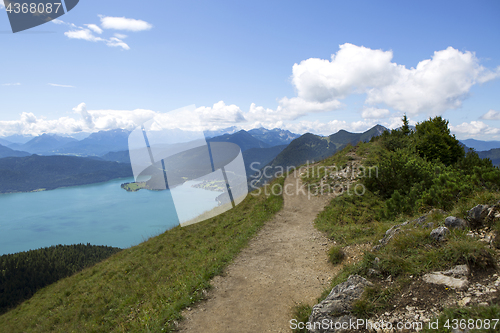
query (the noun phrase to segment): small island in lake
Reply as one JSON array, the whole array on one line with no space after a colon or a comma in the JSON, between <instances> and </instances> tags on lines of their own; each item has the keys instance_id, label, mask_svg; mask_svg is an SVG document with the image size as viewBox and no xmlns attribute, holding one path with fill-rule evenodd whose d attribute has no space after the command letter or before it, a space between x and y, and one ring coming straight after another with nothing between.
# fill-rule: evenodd
<instances>
[{"instance_id":1,"label":"small island in lake","mask_svg":"<svg viewBox=\"0 0 500 333\"><path fill-rule=\"evenodd\" d=\"M135 192L140 190L141 189L149 189L146 182L131 182L129 183L125 183L121 184L121 188L122 188L129 192Z\"/></svg>"}]
</instances>

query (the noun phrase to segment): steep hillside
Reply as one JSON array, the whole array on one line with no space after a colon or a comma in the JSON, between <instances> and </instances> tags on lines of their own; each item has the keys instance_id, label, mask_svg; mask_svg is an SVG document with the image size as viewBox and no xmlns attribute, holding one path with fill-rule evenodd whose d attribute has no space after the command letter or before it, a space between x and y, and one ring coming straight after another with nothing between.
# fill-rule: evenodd
<instances>
[{"instance_id":1,"label":"steep hillside","mask_svg":"<svg viewBox=\"0 0 500 333\"><path fill-rule=\"evenodd\" d=\"M121 163L130 163L130 155L128 150L124 151L115 151L107 153L101 156L101 159L108 161L113 161Z\"/></svg>"},{"instance_id":2,"label":"steep hillside","mask_svg":"<svg viewBox=\"0 0 500 333\"><path fill-rule=\"evenodd\" d=\"M94 266L40 290L30 299L14 309L0 316L0 332L14 333L19 332L167 332L174 328L181 315L181 311L195 302L205 297L211 278L221 273L266 221L272 218L282 207L283 199L281 195L269 195L262 194L250 195L241 203L233 209L206 221L181 228L177 227L129 249L125 249L106 260ZM277 184L283 184L282 178Z\"/></svg>"},{"instance_id":3,"label":"steep hillside","mask_svg":"<svg viewBox=\"0 0 500 333\"><path fill-rule=\"evenodd\" d=\"M32 191L40 189L45 189L49 190L61 187L87 184L106 181L117 178L128 177L132 176L132 172L130 164L125 164L107 161L100 161L89 158L70 156L44 156L32 155L27 157L9 157L0 159L0 193L19 192Z\"/></svg>"},{"instance_id":4,"label":"steep hillside","mask_svg":"<svg viewBox=\"0 0 500 333\"><path fill-rule=\"evenodd\" d=\"M268 148L252 148L247 150L242 153L246 170L247 178L253 174L259 170L270 162L281 152L286 148L286 145L281 145Z\"/></svg>"},{"instance_id":5,"label":"steep hillside","mask_svg":"<svg viewBox=\"0 0 500 333\"><path fill-rule=\"evenodd\" d=\"M492 161L493 165L498 166L500 165L500 148L495 148L497 149L493 149L486 151L478 151L477 153L480 158L488 158Z\"/></svg>"}]
</instances>

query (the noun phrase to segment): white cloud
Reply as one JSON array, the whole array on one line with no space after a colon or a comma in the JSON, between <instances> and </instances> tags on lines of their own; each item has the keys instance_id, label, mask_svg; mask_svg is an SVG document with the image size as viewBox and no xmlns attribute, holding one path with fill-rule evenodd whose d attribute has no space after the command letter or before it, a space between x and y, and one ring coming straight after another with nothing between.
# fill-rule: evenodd
<instances>
[{"instance_id":1,"label":"white cloud","mask_svg":"<svg viewBox=\"0 0 500 333\"><path fill-rule=\"evenodd\" d=\"M126 110L87 110L85 103L82 103L73 109L74 113L79 116L76 119L72 117L63 117L53 120L48 120L42 117L38 118L32 113L23 112L18 120L10 121L0 121L0 136L5 136L13 134L26 134L39 135L43 133L48 133L69 134L77 132L91 132L121 128L131 130L148 120L154 117L157 113L150 110L137 109L132 111Z\"/></svg>"},{"instance_id":2,"label":"white cloud","mask_svg":"<svg viewBox=\"0 0 500 333\"><path fill-rule=\"evenodd\" d=\"M122 17L111 17L101 16L101 26L105 29L123 30L136 31L140 31L149 30L153 27L150 23L140 20L133 19Z\"/></svg>"},{"instance_id":3,"label":"white cloud","mask_svg":"<svg viewBox=\"0 0 500 333\"><path fill-rule=\"evenodd\" d=\"M111 37L110 39L106 39L99 37L94 36L91 30L83 28L78 28L78 30L74 30L63 33L69 38L72 39L80 39L93 42L104 42L107 46L114 47L120 47L125 50L129 50L130 48L126 43L119 39L115 37ZM86 25L90 28L91 25Z\"/></svg>"},{"instance_id":4,"label":"white cloud","mask_svg":"<svg viewBox=\"0 0 500 333\"><path fill-rule=\"evenodd\" d=\"M376 119L385 118L389 116L390 115L390 111L386 109L381 109L370 107L365 107L362 111L362 117L365 119Z\"/></svg>"},{"instance_id":5,"label":"white cloud","mask_svg":"<svg viewBox=\"0 0 500 333\"><path fill-rule=\"evenodd\" d=\"M500 120L500 112L492 109L491 108L488 112L480 117L481 119L490 120Z\"/></svg>"},{"instance_id":6,"label":"white cloud","mask_svg":"<svg viewBox=\"0 0 500 333\"><path fill-rule=\"evenodd\" d=\"M236 124L246 122L246 120L243 113L239 107L235 105L226 105L222 100L211 107L186 108L165 113L158 114L156 118L157 121L162 128L179 128L183 130L192 131L214 130L227 127Z\"/></svg>"},{"instance_id":7,"label":"white cloud","mask_svg":"<svg viewBox=\"0 0 500 333\"><path fill-rule=\"evenodd\" d=\"M80 39L93 42L102 41L104 41L104 39L97 37L92 34L91 30L82 28L78 30L72 30L64 33L68 38L73 39Z\"/></svg>"},{"instance_id":8,"label":"white cloud","mask_svg":"<svg viewBox=\"0 0 500 333\"><path fill-rule=\"evenodd\" d=\"M85 24L89 29L98 34L102 34L103 30L98 26L94 24Z\"/></svg>"},{"instance_id":9,"label":"white cloud","mask_svg":"<svg viewBox=\"0 0 500 333\"><path fill-rule=\"evenodd\" d=\"M130 47L124 42L122 40L115 37L111 37L106 43L108 46L115 47L121 47L126 50L130 50Z\"/></svg>"},{"instance_id":10,"label":"white cloud","mask_svg":"<svg viewBox=\"0 0 500 333\"><path fill-rule=\"evenodd\" d=\"M56 87L70 88L74 88L74 86L69 85L65 85L50 83L48 83L48 85Z\"/></svg>"},{"instance_id":11,"label":"white cloud","mask_svg":"<svg viewBox=\"0 0 500 333\"><path fill-rule=\"evenodd\" d=\"M456 134L458 136L465 138L475 138L485 136L491 136L496 137L496 135L500 134L500 129L492 127L488 125L481 121L472 121L468 123L465 122L459 125L453 126L451 125L449 126L452 133Z\"/></svg>"},{"instance_id":12,"label":"white cloud","mask_svg":"<svg viewBox=\"0 0 500 333\"><path fill-rule=\"evenodd\" d=\"M2 84L2 86L18 86L22 84L20 83L4 83L6 84Z\"/></svg>"},{"instance_id":13,"label":"white cloud","mask_svg":"<svg viewBox=\"0 0 500 333\"><path fill-rule=\"evenodd\" d=\"M416 68L408 69L404 66L392 62L392 51L375 50L346 43L340 46L340 50L331 57L331 61L313 58L305 60L293 66L292 82L297 89L298 97L308 101L313 101L321 103L338 99L342 99L352 94L366 93L367 97L365 102L369 105L379 104L383 103L392 108L414 115L422 113L431 114L441 114L446 110L459 108L473 85L486 82L500 76L500 67L493 71L487 69L480 65L474 53L467 51L461 52L451 47L434 53L431 59L421 61Z\"/></svg>"},{"instance_id":14,"label":"white cloud","mask_svg":"<svg viewBox=\"0 0 500 333\"><path fill-rule=\"evenodd\" d=\"M73 111L81 116L83 121L87 128L91 129L95 127L95 124L94 126L92 115L88 113L85 103L80 103L77 107L73 108Z\"/></svg>"},{"instance_id":15,"label":"white cloud","mask_svg":"<svg viewBox=\"0 0 500 333\"><path fill-rule=\"evenodd\" d=\"M116 38L123 39L127 38L128 36L124 34L116 33L114 35Z\"/></svg>"}]
</instances>

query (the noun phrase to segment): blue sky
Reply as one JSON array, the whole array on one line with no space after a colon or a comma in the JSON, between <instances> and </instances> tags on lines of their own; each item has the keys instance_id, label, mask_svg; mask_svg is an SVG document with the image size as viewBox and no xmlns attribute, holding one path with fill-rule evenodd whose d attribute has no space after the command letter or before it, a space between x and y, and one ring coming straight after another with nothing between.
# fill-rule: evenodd
<instances>
[{"instance_id":1,"label":"blue sky","mask_svg":"<svg viewBox=\"0 0 500 333\"><path fill-rule=\"evenodd\" d=\"M246 129L263 126L285 128L298 133L310 132L326 135L342 129L358 132L363 131L378 123L390 127L399 126L402 114L406 112L412 122L422 121L430 116L441 115L450 121L452 131L459 138L500 139L500 1L147 1L81 0L79 4L56 23L52 22L12 35L5 8L0 9L0 41L3 52L3 65L0 70L0 135L85 132L116 128L132 128L160 113L169 125L191 129L213 129L236 126ZM188 113L167 113L194 103L197 109Z\"/></svg>"}]
</instances>

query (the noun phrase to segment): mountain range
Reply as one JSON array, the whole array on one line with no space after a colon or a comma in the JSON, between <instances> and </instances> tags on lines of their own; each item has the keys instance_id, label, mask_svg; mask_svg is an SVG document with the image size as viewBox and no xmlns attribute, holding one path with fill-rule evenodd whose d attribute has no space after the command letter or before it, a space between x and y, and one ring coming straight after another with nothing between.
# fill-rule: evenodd
<instances>
[{"instance_id":1,"label":"mountain range","mask_svg":"<svg viewBox=\"0 0 500 333\"><path fill-rule=\"evenodd\" d=\"M10 144L9 148L34 154L43 154L54 151L64 146L69 143L73 142L77 142L79 141L73 138L56 135L42 134L42 135L35 137L29 141L23 144L17 143Z\"/></svg>"},{"instance_id":2,"label":"mountain range","mask_svg":"<svg viewBox=\"0 0 500 333\"><path fill-rule=\"evenodd\" d=\"M371 137L379 135L387 128L378 125L363 133L353 133L343 130L329 136L321 136L308 133L301 135L277 128L270 130L263 128L259 128L246 131L231 127L218 131L204 132L208 142L231 142L236 144L241 148L248 177L254 175L258 170L267 167L269 174L274 174L282 168L301 165L307 161L317 161L332 155L348 144L355 144L360 141L368 141ZM0 158L8 157L21 158L34 154L45 155L75 155L89 158L94 161L107 162L131 163L128 151L128 139L129 131L117 129L116 130L96 132L81 140L73 138L49 134L45 134L35 137L17 135L0 139ZM495 165L500 165L500 141L483 141L470 139L460 141L463 145L476 149L481 158L489 157ZM270 180L262 178L257 182L260 184ZM211 136L218 133L222 135Z\"/></svg>"},{"instance_id":3,"label":"mountain range","mask_svg":"<svg viewBox=\"0 0 500 333\"><path fill-rule=\"evenodd\" d=\"M459 140L460 142L466 146L466 147L475 149L477 151L486 151L497 148L500 148L500 141L484 141L472 139L467 139L465 140Z\"/></svg>"},{"instance_id":4,"label":"mountain range","mask_svg":"<svg viewBox=\"0 0 500 333\"><path fill-rule=\"evenodd\" d=\"M296 167L305 163L308 161L312 163L315 161L321 160L334 154L343 148L348 144L354 145L361 141L366 142L373 137L380 135L387 129L381 125L377 125L367 131L362 133L353 133L342 130L334 134L325 137L307 133L294 140L269 163L267 165L263 165L261 169L267 169L266 173L262 172L258 172L253 176L252 185L259 186L273 178L277 174L289 167Z\"/></svg>"}]
</instances>

